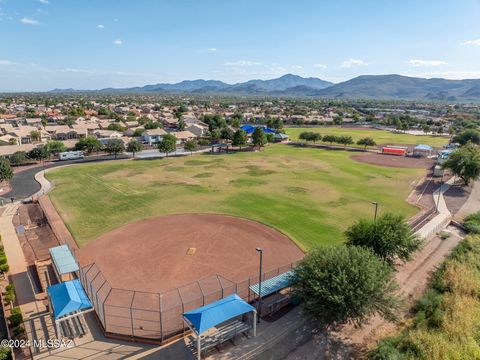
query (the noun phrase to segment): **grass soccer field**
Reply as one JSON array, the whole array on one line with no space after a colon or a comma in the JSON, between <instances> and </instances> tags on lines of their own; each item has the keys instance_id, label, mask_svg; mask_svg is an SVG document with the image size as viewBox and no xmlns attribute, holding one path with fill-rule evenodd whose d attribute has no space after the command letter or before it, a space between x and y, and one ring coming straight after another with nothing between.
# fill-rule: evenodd
<instances>
[{"instance_id":1,"label":"grass soccer field","mask_svg":"<svg viewBox=\"0 0 480 360\"><path fill-rule=\"evenodd\" d=\"M161 215L184 213L216 213L233 215L255 220L274 227L293 239L304 249L316 244L336 244L342 242L344 229L361 216L373 216L372 200L380 203L379 212L392 211L409 217L418 210L405 202L413 184L425 173L425 169L408 169L381 167L350 160L350 152L305 148L296 148L282 144L270 145L262 152L221 155L203 155L155 160L133 161L128 160L93 164L83 164L53 170L47 173L47 178L55 183L55 188L50 195L54 204L80 246L101 235L124 224Z\"/></svg>"},{"instance_id":2,"label":"grass soccer field","mask_svg":"<svg viewBox=\"0 0 480 360\"><path fill-rule=\"evenodd\" d=\"M419 136L408 134L398 134L390 131L371 129L346 128L332 127L317 127L313 128L285 128L286 134L293 140L298 140L299 135L301 132L308 131L317 132L322 135L351 136L355 142L361 138L368 137L372 137L377 144L408 145L426 144L435 147L441 147L449 141L446 138L433 136Z\"/></svg>"}]
</instances>

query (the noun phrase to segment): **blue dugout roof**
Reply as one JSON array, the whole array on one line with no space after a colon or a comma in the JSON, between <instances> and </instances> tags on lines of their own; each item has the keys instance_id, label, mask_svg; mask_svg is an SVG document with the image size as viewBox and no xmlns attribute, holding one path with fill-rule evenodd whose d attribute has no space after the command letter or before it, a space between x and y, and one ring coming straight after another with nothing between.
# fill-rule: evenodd
<instances>
[{"instance_id":1,"label":"blue dugout roof","mask_svg":"<svg viewBox=\"0 0 480 360\"><path fill-rule=\"evenodd\" d=\"M55 320L78 311L90 309L92 308L92 304L88 298L79 280L75 279L76 280L69 281L51 286L46 289L52 305Z\"/></svg>"},{"instance_id":2,"label":"blue dugout roof","mask_svg":"<svg viewBox=\"0 0 480 360\"><path fill-rule=\"evenodd\" d=\"M263 281L262 282L261 296L264 297L272 294L282 289L290 286L294 284L293 277L293 271L290 271L283 273L272 278L267 280ZM259 283L250 286L250 290L257 295L259 294Z\"/></svg>"},{"instance_id":3,"label":"blue dugout roof","mask_svg":"<svg viewBox=\"0 0 480 360\"><path fill-rule=\"evenodd\" d=\"M236 294L234 294L209 304L190 311L183 314L184 318L194 327L198 334L201 334L213 327L235 317L255 310L255 308L243 300Z\"/></svg>"},{"instance_id":4,"label":"blue dugout roof","mask_svg":"<svg viewBox=\"0 0 480 360\"><path fill-rule=\"evenodd\" d=\"M79 267L68 246L66 245L63 245L55 247L49 249L51 256L53 262L56 268L60 275L71 273L79 270Z\"/></svg>"},{"instance_id":5,"label":"blue dugout roof","mask_svg":"<svg viewBox=\"0 0 480 360\"><path fill-rule=\"evenodd\" d=\"M248 125L245 125L241 126L242 131L243 130L248 134L252 134L255 130L258 127L256 126ZM265 126L257 126L259 127L266 133L275 133L276 131Z\"/></svg>"}]
</instances>

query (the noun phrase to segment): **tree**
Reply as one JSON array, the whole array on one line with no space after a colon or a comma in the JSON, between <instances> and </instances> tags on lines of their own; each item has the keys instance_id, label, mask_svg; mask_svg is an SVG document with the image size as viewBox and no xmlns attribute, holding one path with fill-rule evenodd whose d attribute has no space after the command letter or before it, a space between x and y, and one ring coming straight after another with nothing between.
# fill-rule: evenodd
<instances>
[{"instance_id":1,"label":"tree","mask_svg":"<svg viewBox=\"0 0 480 360\"><path fill-rule=\"evenodd\" d=\"M134 158L135 156L135 154L142 151L143 149L143 145L138 140L134 139L132 139L127 145L127 152L131 152L133 155Z\"/></svg>"},{"instance_id":2,"label":"tree","mask_svg":"<svg viewBox=\"0 0 480 360\"><path fill-rule=\"evenodd\" d=\"M17 145L17 143L18 143L16 138L10 138L8 142L10 146L11 145Z\"/></svg>"},{"instance_id":3,"label":"tree","mask_svg":"<svg viewBox=\"0 0 480 360\"><path fill-rule=\"evenodd\" d=\"M480 176L480 152L477 146L476 146L470 142L465 145L454 151L449 157L442 165L442 169L448 169L452 171L454 175L459 176L464 182L468 186L472 180L477 180Z\"/></svg>"},{"instance_id":4,"label":"tree","mask_svg":"<svg viewBox=\"0 0 480 360\"><path fill-rule=\"evenodd\" d=\"M234 133L233 132L229 127L225 127L221 129L221 138L224 140L232 140L233 138Z\"/></svg>"},{"instance_id":5,"label":"tree","mask_svg":"<svg viewBox=\"0 0 480 360\"><path fill-rule=\"evenodd\" d=\"M339 136L341 137L337 137L337 142L344 145L345 149L347 145L350 145L354 143L354 142L351 136Z\"/></svg>"},{"instance_id":6,"label":"tree","mask_svg":"<svg viewBox=\"0 0 480 360\"><path fill-rule=\"evenodd\" d=\"M89 136L81 138L75 146L76 150L85 150L89 153L100 150L103 147L101 142L94 136Z\"/></svg>"},{"instance_id":7,"label":"tree","mask_svg":"<svg viewBox=\"0 0 480 360\"><path fill-rule=\"evenodd\" d=\"M233 136L232 143L233 146L239 146L241 150L241 147L247 144L247 140L248 140L246 132L242 129L238 129L234 134Z\"/></svg>"},{"instance_id":8,"label":"tree","mask_svg":"<svg viewBox=\"0 0 480 360\"><path fill-rule=\"evenodd\" d=\"M429 134L427 133L431 132L431 128L428 124L424 124L422 127L422 131L426 134Z\"/></svg>"},{"instance_id":9,"label":"tree","mask_svg":"<svg viewBox=\"0 0 480 360\"><path fill-rule=\"evenodd\" d=\"M19 166L24 164L27 163L28 160L27 155L24 151L18 151L9 156L9 160L11 165L14 166Z\"/></svg>"},{"instance_id":10,"label":"tree","mask_svg":"<svg viewBox=\"0 0 480 360\"><path fill-rule=\"evenodd\" d=\"M41 145L43 146L36 147L31 150L28 154L28 157L37 161L44 161L49 155L48 149L45 146Z\"/></svg>"},{"instance_id":11,"label":"tree","mask_svg":"<svg viewBox=\"0 0 480 360\"><path fill-rule=\"evenodd\" d=\"M159 151L162 152L166 153L167 158L168 154L176 150L176 142L177 140L175 136L171 134L167 134L163 136L161 141L157 144Z\"/></svg>"},{"instance_id":12,"label":"tree","mask_svg":"<svg viewBox=\"0 0 480 360\"><path fill-rule=\"evenodd\" d=\"M57 155L61 152L62 152L66 151L66 147L64 143L62 141L56 140L50 140L45 144L46 148L49 153L50 154Z\"/></svg>"},{"instance_id":13,"label":"tree","mask_svg":"<svg viewBox=\"0 0 480 360\"><path fill-rule=\"evenodd\" d=\"M35 142L41 141L41 135L40 131L36 130L34 130L30 132L30 136L32 141Z\"/></svg>"},{"instance_id":14,"label":"tree","mask_svg":"<svg viewBox=\"0 0 480 360\"><path fill-rule=\"evenodd\" d=\"M146 130L142 128L139 128L135 129L135 130L133 134L134 137L138 137L142 136L145 131Z\"/></svg>"},{"instance_id":15,"label":"tree","mask_svg":"<svg viewBox=\"0 0 480 360\"><path fill-rule=\"evenodd\" d=\"M211 136L210 134L211 140L212 142L217 141L221 138L222 135L220 129L215 129L211 131Z\"/></svg>"},{"instance_id":16,"label":"tree","mask_svg":"<svg viewBox=\"0 0 480 360\"><path fill-rule=\"evenodd\" d=\"M121 124L117 123L112 123L108 125L107 129L110 130L121 132L124 132L125 130L125 129Z\"/></svg>"},{"instance_id":17,"label":"tree","mask_svg":"<svg viewBox=\"0 0 480 360\"><path fill-rule=\"evenodd\" d=\"M383 260L393 265L396 259L400 259L402 261L406 261L410 259L411 255L421 247L422 242L412 231L408 223L404 220L403 216L386 213L375 220L361 219L346 230L347 245L363 246L370 249Z\"/></svg>"},{"instance_id":18,"label":"tree","mask_svg":"<svg viewBox=\"0 0 480 360\"><path fill-rule=\"evenodd\" d=\"M8 160L4 158L0 158L0 183L4 181L9 181L13 178L14 174L9 161Z\"/></svg>"},{"instance_id":19,"label":"tree","mask_svg":"<svg viewBox=\"0 0 480 360\"><path fill-rule=\"evenodd\" d=\"M121 153L126 150L125 149L124 142L120 139L119 139L113 138L115 139L110 139L107 143L105 147L105 151L111 155L113 154L116 160L118 154Z\"/></svg>"},{"instance_id":20,"label":"tree","mask_svg":"<svg viewBox=\"0 0 480 360\"><path fill-rule=\"evenodd\" d=\"M357 145L364 146L366 150L367 146L375 146L376 144L376 142L372 139L374 138L368 137L364 137L366 138L362 138L357 141Z\"/></svg>"},{"instance_id":21,"label":"tree","mask_svg":"<svg viewBox=\"0 0 480 360\"><path fill-rule=\"evenodd\" d=\"M267 143L267 139L265 134L262 128L258 127L256 127L252 135L252 141L255 146L258 146L259 149L265 145Z\"/></svg>"},{"instance_id":22,"label":"tree","mask_svg":"<svg viewBox=\"0 0 480 360\"><path fill-rule=\"evenodd\" d=\"M323 136L323 141L326 142L330 143L332 146L332 143L337 142L337 136L333 135L327 135Z\"/></svg>"},{"instance_id":23,"label":"tree","mask_svg":"<svg viewBox=\"0 0 480 360\"><path fill-rule=\"evenodd\" d=\"M185 121L181 118L180 118L177 124L177 129L181 131L185 130L186 126L186 125Z\"/></svg>"},{"instance_id":24,"label":"tree","mask_svg":"<svg viewBox=\"0 0 480 360\"><path fill-rule=\"evenodd\" d=\"M464 145L468 143L469 141L475 144L480 144L480 132L476 130L472 129L466 129L459 134L453 137L453 142L460 143L458 144Z\"/></svg>"},{"instance_id":25,"label":"tree","mask_svg":"<svg viewBox=\"0 0 480 360\"><path fill-rule=\"evenodd\" d=\"M193 154L193 151L197 151L198 149L198 144L196 140L186 140L184 144L184 150L186 151L190 151L191 155Z\"/></svg>"},{"instance_id":26,"label":"tree","mask_svg":"<svg viewBox=\"0 0 480 360\"><path fill-rule=\"evenodd\" d=\"M396 295L397 285L395 281L393 269L377 257L368 249L354 246L338 246L336 247L318 247L310 250L305 257L294 270L294 277L297 282L294 288L295 294L302 300L304 308L307 314L329 325L338 325L348 323L359 325L369 316L377 314L390 320L395 319L395 313L400 303Z\"/></svg>"}]
</instances>

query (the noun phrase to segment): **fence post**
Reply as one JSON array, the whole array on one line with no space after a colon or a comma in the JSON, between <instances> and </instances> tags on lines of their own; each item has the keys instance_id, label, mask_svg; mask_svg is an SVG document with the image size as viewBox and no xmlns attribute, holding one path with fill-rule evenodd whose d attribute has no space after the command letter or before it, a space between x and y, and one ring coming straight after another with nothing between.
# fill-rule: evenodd
<instances>
[{"instance_id":1,"label":"fence post","mask_svg":"<svg viewBox=\"0 0 480 360\"><path fill-rule=\"evenodd\" d=\"M130 306L131 325L131 327L132 339L135 335L134 334L134 328L133 311L133 304L136 292L134 290Z\"/></svg>"},{"instance_id":2,"label":"fence post","mask_svg":"<svg viewBox=\"0 0 480 360\"><path fill-rule=\"evenodd\" d=\"M104 321L104 327L105 331L107 331L106 316L105 303L107 300L112 290L112 288L109 283L110 289L102 304L103 313Z\"/></svg>"},{"instance_id":3,"label":"fence post","mask_svg":"<svg viewBox=\"0 0 480 360\"><path fill-rule=\"evenodd\" d=\"M159 296L159 302L160 320L160 334L161 342L163 345L163 323L162 306L162 294L158 294Z\"/></svg>"},{"instance_id":4,"label":"fence post","mask_svg":"<svg viewBox=\"0 0 480 360\"><path fill-rule=\"evenodd\" d=\"M248 302L250 302L250 277L249 275L248 280L247 290L248 298Z\"/></svg>"}]
</instances>

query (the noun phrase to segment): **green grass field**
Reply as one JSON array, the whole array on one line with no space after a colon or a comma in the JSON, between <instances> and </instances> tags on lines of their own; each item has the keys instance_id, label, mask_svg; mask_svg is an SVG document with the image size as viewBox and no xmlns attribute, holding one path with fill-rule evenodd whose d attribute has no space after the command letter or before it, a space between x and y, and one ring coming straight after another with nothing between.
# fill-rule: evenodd
<instances>
[{"instance_id":1,"label":"green grass field","mask_svg":"<svg viewBox=\"0 0 480 360\"><path fill-rule=\"evenodd\" d=\"M410 216L418 210L404 202L414 182L424 174L424 170L378 167L350 160L350 152L303 148L296 148L281 144L268 146L263 152L222 155L205 155L144 161L120 161L92 164L84 164L53 170L46 177L56 185L50 196L65 222L80 246L108 231L130 222L166 214L197 212L230 214L256 220L274 227L289 236L304 248L317 244L336 244L343 241L343 230L355 220L363 216L373 216L372 200L380 203L379 212L392 211Z\"/></svg>"},{"instance_id":2,"label":"green grass field","mask_svg":"<svg viewBox=\"0 0 480 360\"><path fill-rule=\"evenodd\" d=\"M352 136L353 140L356 141L364 137L372 137L377 144L408 145L426 144L435 147L441 147L449 141L445 137L425 136L418 136L407 134L399 134L388 131L371 129L357 129L333 127L316 127L314 128L285 128L286 134L290 136L291 140L298 140L298 137L301 132L308 131L318 132L322 135L335 135L337 136L348 135Z\"/></svg>"}]
</instances>

